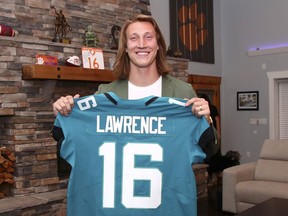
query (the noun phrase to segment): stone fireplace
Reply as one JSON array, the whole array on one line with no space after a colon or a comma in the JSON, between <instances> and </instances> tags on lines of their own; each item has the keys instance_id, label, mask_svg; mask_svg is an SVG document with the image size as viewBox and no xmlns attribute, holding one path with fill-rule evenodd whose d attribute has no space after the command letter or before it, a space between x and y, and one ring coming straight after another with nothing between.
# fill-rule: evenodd
<instances>
[{"instance_id":1,"label":"stone fireplace","mask_svg":"<svg viewBox=\"0 0 288 216\"><path fill-rule=\"evenodd\" d=\"M0 36L0 48L1 52L0 61L0 145L10 148L14 153L16 158L15 165L15 170L13 174L15 182L11 187L6 197L0 200L0 215L65 215L65 202L67 182L67 178L60 178L58 172L57 145L50 135L50 131L53 125L54 119L52 104L56 99L63 95L78 93L82 96L94 93L101 82L96 80L91 82L79 80L75 81L56 79L45 79L37 80L23 79L22 74L23 65L35 64L35 54L42 54L55 56L59 59L74 55L81 56L81 50L85 26L91 23L99 39L98 45L103 51L104 55L105 69L109 69L109 58L115 57L116 51L111 49L112 43L110 31L113 24L122 25L124 20L137 13L150 13L149 0L137 0L133 1L119 0L104 1L100 0L38 1L32 0L14 1L0 8L0 24L10 26L16 30L16 37L10 37ZM53 3L56 9L62 9L73 30L66 35L71 38L71 44L52 42L54 30L54 17L50 7ZM172 75L187 81L188 59L169 58L169 62L173 68Z\"/></svg>"}]
</instances>

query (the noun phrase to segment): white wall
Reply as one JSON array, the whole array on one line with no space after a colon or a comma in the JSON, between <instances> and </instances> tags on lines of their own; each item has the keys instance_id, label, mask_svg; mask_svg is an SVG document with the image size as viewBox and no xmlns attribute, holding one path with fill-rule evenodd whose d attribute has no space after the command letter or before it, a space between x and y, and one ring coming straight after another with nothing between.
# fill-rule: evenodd
<instances>
[{"instance_id":1,"label":"white wall","mask_svg":"<svg viewBox=\"0 0 288 216\"><path fill-rule=\"evenodd\" d=\"M170 43L170 36L169 11L169 0L150 0L150 7L151 13L153 17L157 22L161 31L162 31L163 36L164 36L167 47L167 49Z\"/></svg>"},{"instance_id":2,"label":"white wall","mask_svg":"<svg viewBox=\"0 0 288 216\"><path fill-rule=\"evenodd\" d=\"M222 154L229 150L237 150L242 154L241 163L257 160L264 139L269 138L269 125L249 125L249 118L265 118L269 121L268 92L268 80L266 72L268 72L288 70L288 53L249 57L246 51L252 48L261 48L266 46L284 44L288 45L288 0L214 0L214 23L215 53L216 61L214 65L189 62L189 73L205 75L222 76L221 91L221 114L222 136ZM169 13L169 0L150 0L152 14L161 26L168 41L169 39ZM259 111L237 111L236 104L236 96L238 91L259 91ZM250 157L247 156L247 152L250 153Z\"/></svg>"},{"instance_id":3,"label":"white wall","mask_svg":"<svg viewBox=\"0 0 288 216\"><path fill-rule=\"evenodd\" d=\"M288 53L249 57L246 50L282 44L288 44L288 30L287 26L288 16L287 10L288 6L288 0L220 0L221 4L221 21L222 30L221 34L222 44L222 84L221 99L223 150L224 152L230 149L234 149L239 150L242 156L242 162L251 161L257 159L264 140L269 137L269 125L249 125L249 118L264 118L269 119L269 111L268 84L267 71L279 71L288 69ZM259 111L236 111L236 97L237 91L248 91L253 90L259 91ZM251 157L247 157L247 152L250 152Z\"/></svg>"}]
</instances>

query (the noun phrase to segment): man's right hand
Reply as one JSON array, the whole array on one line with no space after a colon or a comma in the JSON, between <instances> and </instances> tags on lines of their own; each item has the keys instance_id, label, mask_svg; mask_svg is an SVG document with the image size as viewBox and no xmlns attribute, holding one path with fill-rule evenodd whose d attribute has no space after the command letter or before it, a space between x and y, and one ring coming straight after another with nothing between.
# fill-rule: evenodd
<instances>
[{"instance_id":1,"label":"man's right hand","mask_svg":"<svg viewBox=\"0 0 288 216\"><path fill-rule=\"evenodd\" d=\"M53 103L53 110L55 117L59 113L65 116L68 116L72 110L72 109L74 105L74 98L78 98L81 96L78 94L77 93L74 97L70 95L63 97L59 98L57 101Z\"/></svg>"}]
</instances>

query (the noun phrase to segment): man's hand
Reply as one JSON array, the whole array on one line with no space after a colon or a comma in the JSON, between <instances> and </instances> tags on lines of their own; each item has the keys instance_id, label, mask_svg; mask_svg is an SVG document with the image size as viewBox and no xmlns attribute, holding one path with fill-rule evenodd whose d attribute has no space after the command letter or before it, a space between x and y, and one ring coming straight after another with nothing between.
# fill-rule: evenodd
<instances>
[{"instance_id":1,"label":"man's hand","mask_svg":"<svg viewBox=\"0 0 288 216\"><path fill-rule=\"evenodd\" d=\"M57 101L53 103L53 110L55 117L59 113L65 116L68 116L72 110L72 109L74 105L74 98L78 98L81 96L78 94L77 93L74 97L70 95L63 97L59 98Z\"/></svg>"},{"instance_id":2,"label":"man's hand","mask_svg":"<svg viewBox=\"0 0 288 216\"><path fill-rule=\"evenodd\" d=\"M194 97L186 102L186 106L188 106L192 104L192 113L196 116L200 117L201 116L209 116L210 114L210 110L208 102L205 99L201 98Z\"/></svg>"}]
</instances>

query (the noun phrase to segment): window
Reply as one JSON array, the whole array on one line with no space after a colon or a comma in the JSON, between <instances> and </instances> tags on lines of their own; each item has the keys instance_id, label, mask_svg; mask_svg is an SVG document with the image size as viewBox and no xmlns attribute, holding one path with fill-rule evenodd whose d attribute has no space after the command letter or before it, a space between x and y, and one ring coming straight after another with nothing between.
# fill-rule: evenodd
<instances>
[{"instance_id":1,"label":"window","mask_svg":"<svg viewBox=\"0 0 288 216\"><path fill-rule=\"evenodd\" d=\"M269 139L288 139L288 99L287 101L288 95L288 71L281 71L279 72L268 72L267 74L269 81Z\"/></svg>"},{"instance_id":2,"label":"window","mask_svg":"<svg viewBox=\"0 0 288 216\"><path fill-rule=\"evenodd\" d=\"M288 100L288 79L283 80L279 81L279 134L280 139L288 139Z\"/></svg>"}]
</instances>

